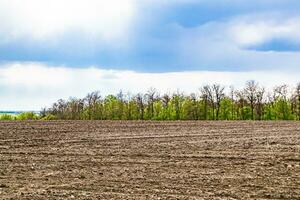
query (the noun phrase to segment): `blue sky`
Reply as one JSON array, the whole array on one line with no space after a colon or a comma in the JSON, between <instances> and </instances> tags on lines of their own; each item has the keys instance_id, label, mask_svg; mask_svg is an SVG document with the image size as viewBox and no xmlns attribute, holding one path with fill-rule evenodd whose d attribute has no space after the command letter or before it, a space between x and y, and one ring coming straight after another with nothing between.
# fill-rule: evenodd
<instances>
[{"instance_id":1,"label":"blue sky","mask_svg":"<svg viewBox=\"0 0 300 200\"><path fill-rule=\"evenodd\" d=\"M295 0L192 0L178 1L174 0L162 1L153 0L129 1L114 1L108 5L104 2L100 6L122 13L123 8L128 10L122 17L113 12L101 15L101 7L95 15L80 22L75 21L80 19L80 15L85 15L91 7L87 6L85 10L72 10L73 1L69 1L60 8L57 19L42 15L55 15L57 11L55 7L48 9L42 5L31 8L21 8L36 3L34 0L24 1L18 5L10 5L10 1L2 0L0 20L5 22L0 35L4 42L0 42L0 60L8 62L21 62L25 61L38 62L75 67L97 66L108 69L127 69L145 72L161 72L195 70L217 70L234 71L263 69L298 68L294 61L299 61L300 35L298 29L300 25L300 2ZM98 5L93 1L79 1L78 5L83 4ZM46 4L60 4L60 1L52 1L41 0ZM36 15L27 16L29 12L36 12ZM114 21L110 21L109 17L116 17ZM35 33L39 31L44 32L40 35ZM41 18L37 22L34 18ZM116 36L106 37L111 34ZM85 23L91 23L88 27ZM98 10L91 10L92 13ZM46 8L47 12L42 11ZM287 61L291 58L292 62Z\"/></svg>"},{"instance_id":2,"label":"blue sky","mask_svg":"<svg viewBox=\"0 0 300 200\"><path fill-rule=\"evenodd\" d=\"M180 78L190 72L203 78L201 72L224 72L224 77L213 81L221 81L229 77L227 73L235 73L234 77L238 77L242 73L249 72L249 77L243 75L245 80L226 82L227 85L234 84L240 85L242 81L256 77L255 72L260 73L265 72L270 73L285 73L287 77L291 74L300 74L300 1L296 0L108 0L22 0L0 0L0 73L0 95L13 99L22 92L24 103L12 101L8 104L6 99L0 101L0 109L9 108L27 109L31 108L28 102L31 96L45 92L44 97L37 102L34 109L55 99L62 97L81 95L93 89L98 89L109 92L115 92L116 88L108 83L104 86L100 84L101 80L90 83L86 83L86 87L78 92L68 92L72 83L78 82L76 73L81 72L86 73L86 80L93 80L91 73L95 72L107 74L115 80L121 81L119 74L125 74L129 71L149 79L149 84L144 85L142 89L151 86L151 82L160 81L155 78L164 75L164 79L171 79L168 87L161 84L162 89L176 89L171 87L172 73L176 72ZM36 86L39 82L60 76L62 71L69 79L60 81L61 91L56 93L55 85ZM189 89L185 85L191 85L187 78L184 85L179 85L187 90L195 90L202 84L210 81L205 78ZM41 77L32 82L24 77L30 71L29 77L36 74ZM271 85L269 78L258 75L265 84ZM289 79L284 78L273 84L280 84ZM125 82L122 86L129 90L133 90L133 86L127 87ZM91 83L99 87L90 87Z\"/></svg>"}]
</instances>

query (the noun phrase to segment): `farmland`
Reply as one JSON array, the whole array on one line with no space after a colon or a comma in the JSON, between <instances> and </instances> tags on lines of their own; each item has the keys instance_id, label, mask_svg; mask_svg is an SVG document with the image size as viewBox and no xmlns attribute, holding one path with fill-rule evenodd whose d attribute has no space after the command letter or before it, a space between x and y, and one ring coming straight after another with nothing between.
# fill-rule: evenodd
<instances>
[{"instance_id":1,"label":"farmland","mask_svg":"<svg viewBox=\"0 0 300 200\"><path fill-rule=\"evenodd\" d=\"M146 121L0 121L0 199L159 199L296 199L300 199L300 122L290 121L263 122L257 121L166 121L162 122Z\"/></svg>"}]
</instances>

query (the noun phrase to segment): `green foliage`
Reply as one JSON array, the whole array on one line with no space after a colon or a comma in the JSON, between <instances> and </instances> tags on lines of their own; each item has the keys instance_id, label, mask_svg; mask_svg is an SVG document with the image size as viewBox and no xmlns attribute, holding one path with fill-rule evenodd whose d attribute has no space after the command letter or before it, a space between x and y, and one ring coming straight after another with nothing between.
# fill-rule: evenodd
<instances>
[{"instance_id":1,"label":"green foliage","mask_svg":"<svg viewBox=\"0 0 300 200\"><path fill-rule=\"evenodd\" d=\"M220 108L220 119L225 120L234 120L233 111L234 103L230 100L232 99L227 98L223 98L225 99L222 99L220 105L221 105Z\"/></svg>"},{"instance_id":2,"label":"green foliage","mask_svg":"<svg viewBox=\"0 0 300 200\"><path fill-rule=\"evenodd\" d=\"M283 99L278 99L274 104L274 108L275 118L279 120L292 120L294 117L291 112L291 104L287 101Z\"/></svg>"},{"instance_id":3,"label":"green foliage","mask_svg":"<svg viewBox=\"0 0 300 200\"><path fill-rule=\"evenodd\" d=\"M0 120L13 120L16 118L12 115L7 114L3 114L1 115L0 116Z\"/></svg>"},{"instance_id":4,"label":"green foliage","mask_svg":"<svg viewBox=\"0 0 300 200\"><path fill-rule=\"evenodd\" d=\"M268 94L268 98L266 98L265 89L254 81L249 81L242 90L237 90L232 89L229 96L225 94L225 88L217 84L207 85L202 88L198 94L185 95L179 92L169 94L159 95L154 88L150 88L146 94L140 94L134 95L129 94L123 95L122 91L116 95L109 95L102 98L99 92L95 92L88 94L84 99L78 99L72 98L66 101L62 99L52 105L52 107L41 112L42 119L47 120L51 120L55 119L60 120L72 119L79 120L289 120L300 119L300 83L297 92L289 96L287 94L287 86L283 85L275 88L272 94ZM16 118L19 119L39 119L34 113L23 113Z\"/></svg>"},{"instance_id":5,"label":"green foliage","mask_svg":"<svg viewBox=\"0 0 300 200\"><path fill-rule=\"evenodd\" d=\"M45 114L47 115L43 117L42 120L57 120L57 117L55 115L51 114Z\"/></svg>"},{"instance_id":6,"label":"green foliage","mask_svg":"<svg viewBox=\"0 0 300 200\"><path fill-rule=\"evenodd\" d=\"M30 112L24 112L16 116L16 119L19 120L35 120L39 119L38 115L34 114L36 113Z\"/></svg>"},{"instance_id":7,"label":"green foliage","mask_svg":"<svg viewBox=\"0 0 300 200\"><path fill-rule=\"evenodd\" d=\"M101 99L90 106L83 102L83 107L78 107L79 103L75 100L67 101L61 101L53 105L60 105L58 111L56 107L48 110L42 119L45 120L66 119L97 120L253 120L289 120L296 119L297 115L293 113L293 108L290 102L279 99L271 103L255 104L253 108L247 101L243 100L235 101L227 97L221 99L218 106L214 105L214 103L198 97L192 96L186 96L179 94L175 94L169 97L169 101L165 102L161 97L157 97L151 102L147 101L144 99L137 100L137 98L125 99L121 99L113 95L109 95L102 100ZM19 119L38 119L38 117L32 113L23 113L16 117Z\"/></svg>"}]
</instances>

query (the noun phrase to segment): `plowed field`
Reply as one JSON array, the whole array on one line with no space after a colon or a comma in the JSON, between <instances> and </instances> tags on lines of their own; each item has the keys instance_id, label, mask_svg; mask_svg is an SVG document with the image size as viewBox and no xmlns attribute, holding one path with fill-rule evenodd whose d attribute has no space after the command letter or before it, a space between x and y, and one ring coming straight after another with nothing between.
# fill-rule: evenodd
<instances>
[{"instance_id":1,"label":"plowed field","mask_svg":"<svg viewBox=\"0 0 300 200\"><path fill-rule=\"evenodd\" d=\"M198 121L168 122L112 121L0 121L0 199L300 199L300 122L204 122Z\"/></svg>"}]
</instances>

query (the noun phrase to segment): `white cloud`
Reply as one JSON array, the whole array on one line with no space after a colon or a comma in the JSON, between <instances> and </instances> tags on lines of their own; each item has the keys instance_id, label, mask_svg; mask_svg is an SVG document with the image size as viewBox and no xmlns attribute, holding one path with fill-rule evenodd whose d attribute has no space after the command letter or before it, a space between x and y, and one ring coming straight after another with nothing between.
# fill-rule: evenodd
<instances>
[{"instance_id":1,"label":"white cloud","mask_svg":"<svg viewBox=\"0 0 300 200\"><path fill-rule=\"evenodd\" d=\"M79 32L82 34L86 34L90 37L106 40L118 39L124 36L129 31L131 22L135 12L135 7L134 0L62 0L9 0L0 0L0 23L1 21L0 37L2 42L9 42L9 41L21 38L31 38L35 40L41 40L54 38L72 31Z\"/></svg>"},{"instance_id":2,"label":"white cloud","mask_svg":"<svg viewBox=\"0 0 300 200\"><path fill-rule=\"evenodd\" d=\"M111 94L115 94L121 89L125 92L129 91L132 93L145 92L151 87L155 87L161 92L172 92L178 89L187 93L196 92L204 84L219 83L228 86L233 85L237 88L242 87L247 80L254 79L258 81L263 85L269 88L284 83L291 85L295 84L299 81L300 71L296 72L263 71L245 72L216 72L202 71L184 72L162 73L141 73L132 71L112 70L106 70L93 67L83 69L79 68L55 67L37 63L11 63L0 66L0 97L0 110L39 110L41 107L48 106L60 98L65 99L69 97L83 97L89 92L99 90L104 95Z\"/></svg>"},{"instance_id":3,"label":"white cloud","mask_svg":"<svg viewBox=\"0 0 300 200\"><path fill-rule=\"evenodd\" d=\"M300 17L290 17L279 15L271 14L265 15L259 15L241 16L230 21L227 25L227 30L229 37L233 42L242 47L246 46L251 46L260 45L266 42L271 41L275 39L281 39L295 42L300 43Z\"/></svg>"},{"instance_id":4,"label":"white cloud","mask_svg":"<svg viewBox=\"0 0 300 200\"><path fill-rule=\"evenodd\" d=\"M253 13L255 14L241 15L232 17L227 19L216 21L211 21L193 28L179 27L183 33L187 34L197 40L197 37L207 42L212 42L224 44L224 43L238 48L242 48L252 46L260 45L271 41L276 39L283 40L291 42L300 44L300 15L291 15L291 16L283 14L273 13Z\"/></svg>"},{"instance_id":5,"label":"white cloud","mask_svg":"<svg viewBox=\"0 0 300 200\"><path fill-rule=\"evenodd\" d=\"M125 39L131 35L136 21L148 10L153 7L162 7L180 4L199 3L201 0L0 0L0 21L1 25L0 32L0 44L5 42L8 43L20 39L27 40L29 39L47 41L47 46L52 38L54 42L66 35L76 33L83 34L85 37L94 39L93 41L101 40L108 41L118 39L125 37ZM155 15L150 16L155 18Z\"/></svg>"},{"instance_id":6,"label":"white cloud","mask_svg":"<svg viewBox=\"0 0 300 200\"><path fill-rule=\"evenodd\" d=\"M283 16L283 14L265 13L257 14L247 15L230 18L226 20L210 22L196 27L185 27L178 25L174 30L178 32L180 36L176 41L173 49L177 49L177 63L183 66L198 66L205 69L212 68L216 70L225 69L223 70L234 69L239 71L264 69L267 70L298 70L300 61L300 51L289 51L289 49L282 49L278 52L276 49L267 51L256 51L254 47L276 40L283 42L287 42L287 47L291 44L300 46L300 16Z\"/></svg>"}]
</instances>

